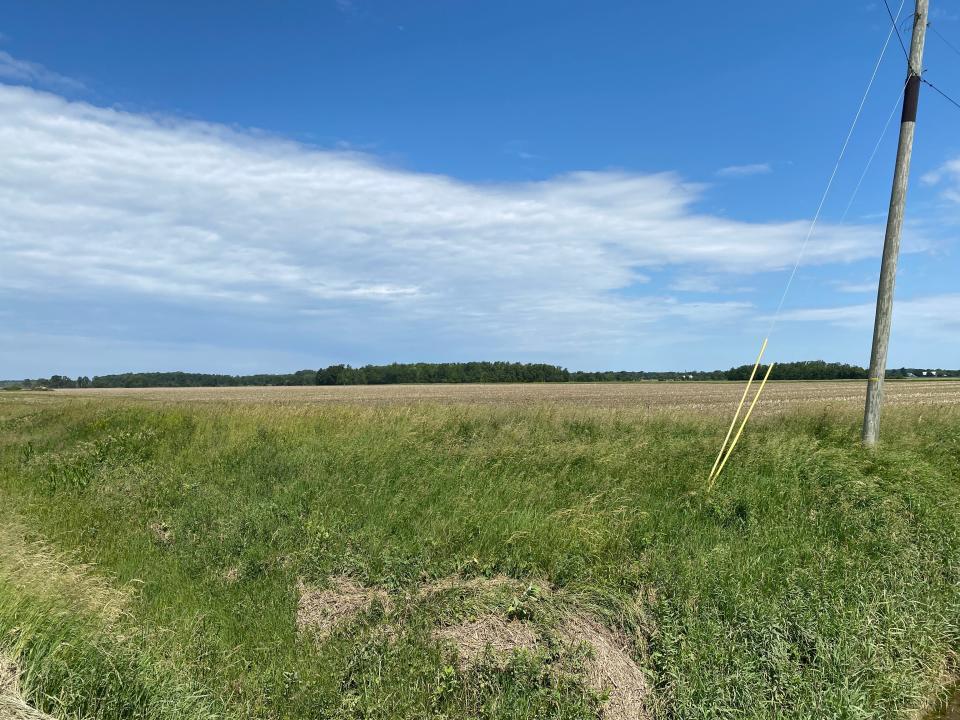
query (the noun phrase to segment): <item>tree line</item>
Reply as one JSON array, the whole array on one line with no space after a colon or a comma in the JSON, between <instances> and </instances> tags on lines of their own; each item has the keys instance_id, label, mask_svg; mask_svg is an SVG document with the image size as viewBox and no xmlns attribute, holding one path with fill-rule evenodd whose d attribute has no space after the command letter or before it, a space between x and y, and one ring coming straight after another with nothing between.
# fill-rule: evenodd
<instances>
[{"instance_id":1,"label":"tree line","mask_svg":"<svg viewBox=\"0 0 960 720\"><path fill-rule=\"evenodd\" d=\"M416 383L487 383L596 382L746 380L754 366L744 365L726 370L704 371L570 371L562 367L543 363L466 362L462 363L398 363L357 367L340 364L316 370L305 369L293 373L241 375L177 372L125 373L76 378L60 375L42 378L0 382L5 388L121 388L278 386L407 384ZM866 379L868 370L855 365L817 360L777 364L771 375L772 380L817 380ZM960 377L960 370L917 368L900 368L887 370L887 378ZM767 369L762 365L758 371L759 378Z\"/></svg>"}]
</instances>

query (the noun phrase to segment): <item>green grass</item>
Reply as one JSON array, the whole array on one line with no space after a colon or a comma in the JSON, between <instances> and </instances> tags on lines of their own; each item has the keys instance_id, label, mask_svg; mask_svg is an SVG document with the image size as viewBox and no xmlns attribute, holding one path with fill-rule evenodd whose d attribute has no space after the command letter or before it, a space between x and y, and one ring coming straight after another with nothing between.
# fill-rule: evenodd
<instances>
[{"instance_id":1,"label":"green grass","mask_svg":"<svg viewBox=\"0 0 960 720\"><path fill-rule=\"evenodd\" d=\"M648 711L656 718L906 718L944 693L960 650L960 411L933 407L894 410L885 417L883 446L869 453L857 445L858 418L845 411L798 412L753 423L712 494L703 494L704 478L725 431L725 418L554 408L153 405L70 399L35 405L12 393L0 400L0 518L8 536L44 542L32 555L96 564L67 592L50 592L49 562L12 562L16 541L0 551L0 650L22 658L30 701L69 718L597 718L602 701L551 648L464 668L430 632L442 619L476 614L475 602L499 613L521 612L546 627L563 606L585 609L636 638L653 690ZM296 633L297 580L318 584L342 574L389 590L398 603L391 615L378 606L321 642ZM544 596L467 598L452 592L429 602L415 599L424 581L456 574L509 576L551 590ZM84 599L104 584L125 597L122 613L108 619ZM150 528L168 528L166 541Z\"/></svg>"}]
</instances>

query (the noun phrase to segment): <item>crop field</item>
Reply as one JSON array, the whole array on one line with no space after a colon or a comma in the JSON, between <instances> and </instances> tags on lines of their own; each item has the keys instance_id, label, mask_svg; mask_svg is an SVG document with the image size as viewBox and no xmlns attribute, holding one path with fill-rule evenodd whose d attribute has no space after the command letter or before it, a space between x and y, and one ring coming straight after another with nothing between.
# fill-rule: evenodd
<instances>
[{"instance_id":1,"label":"crop field","mask_svg":"<svg viewBox=\"0 0 960 720\"><path fill-rule=\"evenodd\" d=\"M554 404L582 407L640 409L677 409L730 415L736 406L744 384L727 382L635 382L628 383L460 384L341 386L189 388L59 390L57 396L110 398L157 402L284 403L381 405L402 404L472 404L504 406ZM865 394L865 381L840 381L806 382L771 382L764 393L764 400L757 413L776 413L795 406L862 406ZM925 381L888 381L885 386L887 403L891 405L939 405L960 403L960 381ZM39 392L28 396L41 402L47 398Z\"/></svg>"},{"instance_id":2,"label":"crop field","mask_svg":"<svg viewBox=\"0 0 960 720\"><path fill-rule=\"evenodd\" d=\"M718 483L708 492L705 480L743 386L731 383L676 383L105 390L0 393L0 717L108 720L523 718L675 720L701 718L933 718L960 674L960 382L889 382L881 445L868 452L858 442L864 383L774 383Z\"/></svg>"}]
</instances>

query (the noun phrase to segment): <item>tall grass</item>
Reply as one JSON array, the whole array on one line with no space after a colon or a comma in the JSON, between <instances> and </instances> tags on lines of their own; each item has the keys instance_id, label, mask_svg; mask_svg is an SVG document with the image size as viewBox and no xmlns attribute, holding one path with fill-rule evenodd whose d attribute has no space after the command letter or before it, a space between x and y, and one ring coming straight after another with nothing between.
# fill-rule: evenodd
<instances>
[{"instance_id":1,"label":"tall grass","mask_svg":"<svg viewBox=\"0 0 960 720\"><path fill-rule=\"evenodd\" d=\"M846 411L796 412L752 425L711 494L703 493L705 476L726 427L721 417L541 406L505 409L456 406L337 407L125 404L117 401L64 401L33 408L6 397L0 407L0 498L8 527L18 521L77 561L90 562L115 588L137 587L110 623L11 575L8 561L0 565L0 650L13 648L28 668L27 687L42 707L70 717L405 717L595 717L601 701L577 680L551 671L550 655L516 656L510 664L463 671L429 633L441 608L409 600L390 618L374 611L320 643L296 633L296 582L321 583L342 573L410 599L423 581L458 573L510 576L552 588L640 639L654 692L649 712L657 717L906 718L943 692L960 644L960 411L935 407L900 409L885 419L883 447L868 453L857 444L857 419Z\"/></svg>"}]
</instances>

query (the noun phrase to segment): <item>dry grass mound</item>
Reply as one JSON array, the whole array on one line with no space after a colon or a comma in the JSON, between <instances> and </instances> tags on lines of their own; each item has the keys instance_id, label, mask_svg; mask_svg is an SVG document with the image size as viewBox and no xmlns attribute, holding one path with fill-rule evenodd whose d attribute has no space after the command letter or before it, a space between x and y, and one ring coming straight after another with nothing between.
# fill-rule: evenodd
<instances>
[{"instance_id":1,"label":"dry grass mound","mask_svg":"<svg viewBox=\"0 0 960 720\"><path fill-rule=\"evenodd\" d=\"M376 600L388 611L393 607L389 596L384 590L373 588L364 588L348 577L337 576L330 579L329 588L321 589L307 587L302 582L298 584L299 597L296 620L298 630L312 633L319 638L324 638L340 626L352 620L359 614L368 610Z\"/></svg>"},{"instance_id":2,"label":"dry grass mound","mask_svg":"<svg viewBox=\"0 0 960 720\"><path fill-rule=\"evenodd\" d=\"M495 656L504 657L517 650L533 651L538 645L537 635L528 624L520 621L508 621L498 615L490 614L476 619L434 630L433 636L438 640L452 644L456 648L461 663L465 666L475 662L489 647Z\"/></svg>"},{"instance_id":3,"label":"dry grass mound","mask_svg":"<svg viewBox=\"0 0 960 720\"><path fill-rule=\"evenodd\" d=\"M650 691L647 680L642 670L630 653L632 643L624 634L612 631L591 617L574 615L568 618L560 633L563 640L570 644L586 644L591 650L591 656L586 663L586 682L594 691L610 693L603 709L605 718L612 720L634 720L645 716L645 701Z\"/></svg>"},{"instance_id":4,"label":"dry grass mound","mask_svg":"<svg viewBox=\"0 0 960 720\"><path fill-rule=\"evenodd\" d=\"M603 716L609 720L636 720L647 716L645 706L651 689L640 665L634 658L635 645L623 632L611 630L588 613L561 611L555 632L560 642L569 649L587 649L588 655L583 666L585 683L593 691L608 695L603 707ZM432 633L435 639L451 644L456 648L461 666L470 666L489 648L495 656L502 659L517 650L534 651L540 646L541 640L532 624L523 620L508 620L496 613L489 612L475 619L437 629ZM417 595L423 599L448 591L479 593L506 588L516 590L524 586L517 580L501 575L490 578L466 578L451 576L424 585ZM655 595L648 594L647 603L655 602Z\"/></svg>"}]
</instances>

